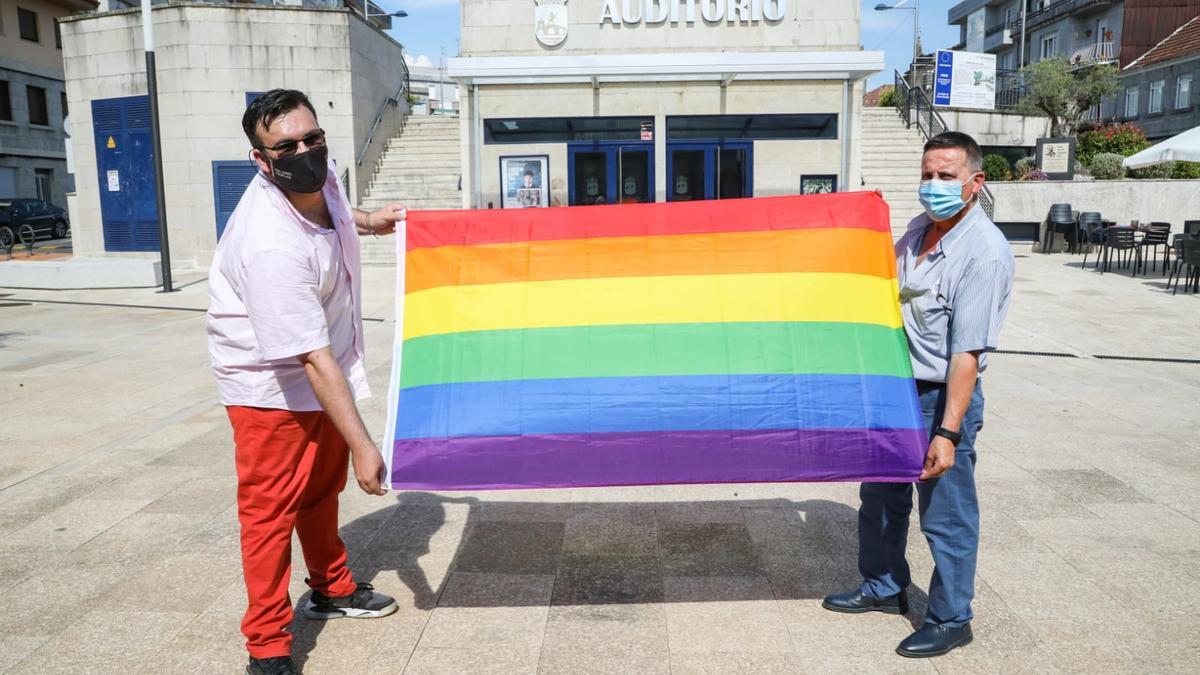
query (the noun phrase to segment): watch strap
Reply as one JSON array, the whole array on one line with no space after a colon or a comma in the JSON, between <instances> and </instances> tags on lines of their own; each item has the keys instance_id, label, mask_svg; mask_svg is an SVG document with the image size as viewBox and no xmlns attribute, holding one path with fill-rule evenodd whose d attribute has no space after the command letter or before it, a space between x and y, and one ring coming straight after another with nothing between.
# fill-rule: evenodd
<instances>
[{"instance_id":1,"label":"watch strap","mask_svg":"<svg viewBox=\"0 0 1200 675\"><path fill-rule=\"evenodd\" d=\"M957 446L962 441L962 433L949 430L944 427L939 426L933 433L934 436L939 436L948 439Z\"/></svg>"}]
</instances>

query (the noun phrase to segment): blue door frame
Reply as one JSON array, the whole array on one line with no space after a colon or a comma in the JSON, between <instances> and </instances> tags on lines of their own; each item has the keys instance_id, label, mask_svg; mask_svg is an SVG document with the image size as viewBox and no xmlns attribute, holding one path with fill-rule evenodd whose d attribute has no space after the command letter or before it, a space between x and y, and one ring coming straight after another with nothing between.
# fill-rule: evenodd
<instances>
[{"instance_id":1,"label":"blue door frame","mask_svg":"<svg viewBox=\"0 0 1200 675\"><path fill-rule=\"evenodd\" d=\"M607 154L606 171L607 192L605 198L608 204L620 204L619 167L618 156L621 150L648 152L647 193L652 203L655 199L656 190L655 175L655 150L653 141L590 141L568 143L568 182L569 196L568 204L576 204L575 176L576 168L576 154L580 152L603 152Z\"/></svg>"},{"instance_id":2,"label":"blue door frame","mask_svg":"<svg viewBox=\"0 0 1200 675\"><path fill-rule=\"evenodd\" d=\"M705 164L704 199L709 200L717 198L716 182L717 174L717 149L746 150L747 163L743 186L743 195L753 196L753 141L728 141L716 139L708 140L667 141L667 195L672 194L671 188L674 184L674 164L671 153L676 150L704 150Z\"/></svg>"}]
</instances>

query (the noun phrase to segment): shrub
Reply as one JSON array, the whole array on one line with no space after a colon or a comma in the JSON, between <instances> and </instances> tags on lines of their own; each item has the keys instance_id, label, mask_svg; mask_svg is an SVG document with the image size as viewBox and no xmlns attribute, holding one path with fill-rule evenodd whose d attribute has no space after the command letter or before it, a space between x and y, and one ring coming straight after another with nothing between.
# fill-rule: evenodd
<instances>
[{"instance_id":1,"label":"shrub","mask_svg":"<svg viewBox=\"0 0 1200 675\"><path fill-rule=\"evenodd\" d=\"M1142 130L1131 122L1104 126L1078 134L1076 153L1078 159L1087 166L1091 166L1091 161L1097 154L1112 153L1127 157L1151 145Z\"/></svg>"},{"instance_id":2,"label":"shrub","mask_svg":"<svg viewBox=\"0 0 1200 675\"><path fill-rule=\"evenodd\" d=\"M897 107L897 95L895 89L891 88L882 93L879 100L879 107Z\"/></svg>"},{"instance_id":3,"label":"shrub","mask_svg":"<svg viewBox=\"0 0 1200 675\"><path fill-rule=\"evenodd\" d=\"M1034 170L1029 172L1025 179L1029 181L1044 181L1048 180L1048 175L1044 172L1040 170Z\"/></svg>"},{"instance_id":4,"label":"shrub","mask_svg":"<svg viewBox=\"0 0 1200 675\"><path fill-rule=\"evenodd\" d=\"M1175 167L1175 162L1171 161L1137 169L1133 169L1129 171L1130 177L1138 179L1170 179L1174 173Z\"/></svg>"},{"instance_id":5,"label":"shrub","mask_svg":"<svg viewBox=\"0 0 1200 675\"><path fill-rule=\"evenodd\" d=\"M1032 157L1027 157L1021 159L1016 162L1014 176L1018 180L1025 180L1029 173L1037 169L1036 158Z\"/></svg>"},{"instance_id":6,"label":"shrub","mask_svg":"<svg viewBox=\"0 0 1200 675\"><path fill-rule=\"evenodd\" d=\"M1104 180L1119 179L1125 177L1125 169L1122 163L1123 159L1121 155L1114 153L1101 153L1092 158L1090 169L1092 174L1095 178Z\"/></svg>"},{"instance_id":7,"label":"shrub","mask_svg":"<svg viewBox=\"0 0 1200 675\"><path fill-rule=\"evenodd\" d=\"M1175 179L1200 179L1200 162L1196 162L1176 161L1174 171L1171 177Z\"/></svg>"},{"instance_id":8,"label":"shrub","mask_svg":"<svg viewBox=\"0 0 1200 675\"><path fill-rule=\"evenodd\" d=\"M987 181L1008 181L1011 177L1011 172L1008 161L1002 155L992 154L983 157L982 167Z\"/></svg>"}]
</instances>

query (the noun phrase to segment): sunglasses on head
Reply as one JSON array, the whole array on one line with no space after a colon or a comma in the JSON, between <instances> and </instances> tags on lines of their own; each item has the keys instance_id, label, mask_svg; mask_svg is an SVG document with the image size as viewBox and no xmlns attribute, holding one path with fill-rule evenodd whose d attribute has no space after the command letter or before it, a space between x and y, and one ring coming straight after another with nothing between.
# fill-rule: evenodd
<instances>
[{"instance_id":1,"label":"sunglasses on head","mask_svg":"<svg viewBox=\"0 0 1200 675\"><path fill-rule=\"evenodd\" d=\"M325 131L318 129L298 140L288 140L280 142L273 146L260 146L259 150L269 150L275 153L280 157L287 157L296 154L300 143L303 143L305 147L309 149L325 145Z\"/></svg>"}]
</instances>

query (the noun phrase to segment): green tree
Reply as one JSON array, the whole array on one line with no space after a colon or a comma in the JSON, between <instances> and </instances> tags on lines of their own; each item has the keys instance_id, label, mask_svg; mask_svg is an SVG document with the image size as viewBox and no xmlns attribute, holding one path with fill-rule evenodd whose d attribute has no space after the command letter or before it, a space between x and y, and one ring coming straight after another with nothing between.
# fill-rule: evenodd
<instances>
[{"instance_id":1,"label":"green tree","mask_svg":"<svg viewBox=\"0 0 1200 675\"><path fill-rule=\"evenodd\" d=\"M1066 58L1051 58L1033 63L1021 69L1025 84L1025 90L1018 104L1018 110L1025 114L1046 116L1050 118L1052 135L1057 136L1075 133L1083 113L1101 102L1102 97L1116 93L1119 88L1118 70L1114 66L1103 64L1072 71Z\"/></svg>"}]
</instances>

